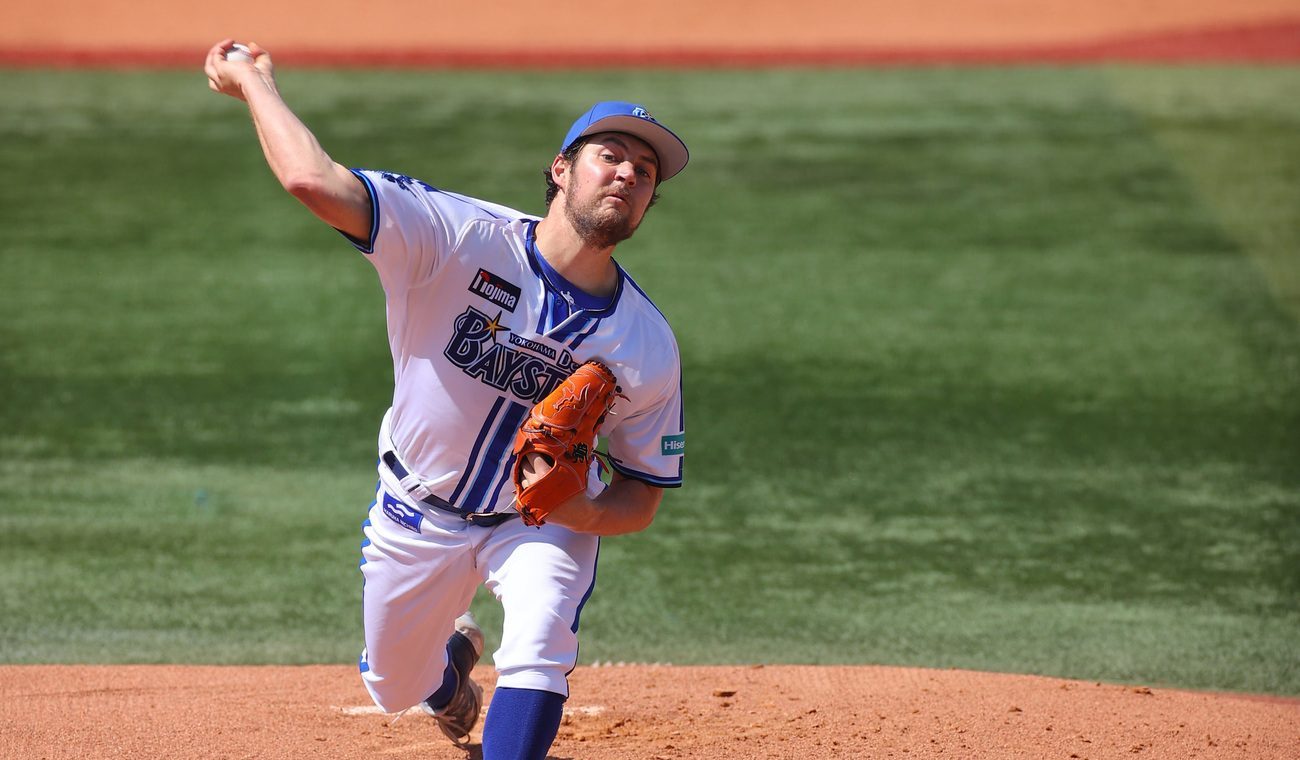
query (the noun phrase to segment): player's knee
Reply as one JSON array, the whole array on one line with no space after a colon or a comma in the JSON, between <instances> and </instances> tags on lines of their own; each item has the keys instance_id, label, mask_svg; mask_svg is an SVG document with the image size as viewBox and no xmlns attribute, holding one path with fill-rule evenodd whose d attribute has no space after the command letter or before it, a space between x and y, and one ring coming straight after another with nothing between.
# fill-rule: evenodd
<instances>
[{"instance_id":1,"label":"player's knee","mask_svg":"<svg viewBox=\"0 0 1300 760\"><path fill-rule=\"evenodd\" d=\"M406 682L396 679L386 679L367 674L362 674L363 682L374 703L386 713L396 713L417 705L428 697L436 687L418 686L410 682Z\"/></svg>"},{"instance_id":2,"label":"player's knee","mask_svg":"<svg viewBox=\"0 0 1300 760\"><path fill-rule=\"evenodd\" d=\"M494 656L499 685L515 688L543 690L568 696L567 675L576 665L578 649L578 638L570 621L566 621L552 611L534 616L534 625L525 630L506 630L500 646Z\"/></svg>"},{"instance_id":3,"label":"player's knee","mask_svg":"<svg viewBox=\"0 0 1300 760\"><path fill-rule=\"evenodd\" d=\"M375 704L387 713L400 712L416 705L428 698L440 685L440 677L434 674L442 671L441 667L433 667L419 668L398 666L387 670L363 659L360 665L361 677L364 685Z\"/></svg>"},{"instance_id":4,"label":"player's knee","mask_svg":"<svg viewBox=\"0 0 1300 760\"><path fill-rule=\"evenodd\" d=\"M572 665L565 665L550 663L514 666L510 666L498 670L497 687L525 689L555 693L567 698L569 694L567 676L572 669Z\"/></svg>"}]
</instances>

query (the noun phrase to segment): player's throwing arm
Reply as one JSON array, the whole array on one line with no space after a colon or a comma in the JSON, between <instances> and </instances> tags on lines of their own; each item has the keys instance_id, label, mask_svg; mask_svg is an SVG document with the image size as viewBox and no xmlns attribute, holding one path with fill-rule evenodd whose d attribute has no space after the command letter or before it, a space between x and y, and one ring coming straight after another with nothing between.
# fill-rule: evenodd
<instances>
[{"instance_id":1,"label":"player's throwing arm","mask_svg":"<svg viewBox=\"0 0 1300 760\"><path fill-rule=\"evenodd\" d=\"M363 184L346 168L331 159L310 131L282 100L276 85L270 53L253 42L243 45L227 38L209 50L204 69L211 90L246 102L267 162L282 186L327 224L361 240L369 236L371 221L371 202Z\"/></svg>"}]
</instances>

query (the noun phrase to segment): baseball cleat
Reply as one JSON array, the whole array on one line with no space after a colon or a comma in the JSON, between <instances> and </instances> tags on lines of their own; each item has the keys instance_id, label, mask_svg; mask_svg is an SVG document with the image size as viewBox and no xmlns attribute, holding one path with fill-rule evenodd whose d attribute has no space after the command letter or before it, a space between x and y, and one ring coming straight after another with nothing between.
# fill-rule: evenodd
<instances>
[{"instance_id":1,"label":"baseball cleat","mask_svg":"<svg viewBox=\"0 0 1300 760\"><path fill-rule=\"evenodd\" d=\"M455 620L455 630L447 642L452 666L458 680L456 691L446 706L435 709L427 701L421 703L421 708L436 720L441 731L457 745L468 744L470 733L476 724L482 708L482 689L470 676L473 668L480 658L484 647L483 633L471 613L467 612Z\"/></svg>"}]
</instances>

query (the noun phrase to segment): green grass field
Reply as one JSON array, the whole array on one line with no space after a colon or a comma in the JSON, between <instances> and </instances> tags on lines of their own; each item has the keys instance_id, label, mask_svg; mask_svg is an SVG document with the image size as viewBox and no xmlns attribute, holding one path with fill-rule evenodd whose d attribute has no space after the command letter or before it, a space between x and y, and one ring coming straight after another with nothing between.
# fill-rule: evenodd
<instances>
[{"instance_id":1,"label":"green grass field","mask_svg":"<svg viewBox=\"0 0 1300 760\"><path fill-rule=\"evenodd\" d=\"M649 532L604 541L597 592L583 617L583 661L873 663L965 668L1300 695L1300 103L1300 69L1095 67L567 74L294 71L283 65L281 90L340 162L402 171L458 191L540 211L543 169L572 117L598 98L642 99L691 144L693 160L619 257L675 324L685 363L690 440L686 488L672 493ZM374 433L392 384L380 289L370 266L280 189L266 168L242 105L209 93L199 73L4 72L0 80L0 226L0 662L351 663L360 649L358 531L374 482ZM480 599L480 620L499 625L496 605Z\"/></svg>"}]
</instances>

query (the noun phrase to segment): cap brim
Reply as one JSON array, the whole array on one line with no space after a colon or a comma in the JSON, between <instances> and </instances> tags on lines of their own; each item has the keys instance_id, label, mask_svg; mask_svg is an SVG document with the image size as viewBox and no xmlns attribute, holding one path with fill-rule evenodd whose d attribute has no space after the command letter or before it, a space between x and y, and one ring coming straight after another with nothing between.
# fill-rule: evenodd
<instances>
[{"instance_id":1,"label":"cap brim","mask_svg":"<svg viewBox=\"0 0 1300 760\"><path fill-rule=\"evenodd\" d=\"M596 120L586 127L577 137L583 137L602 132L614 132L630 134L646 142L655 152L658 159L658 181L663 182L678 174L689 162L689 152L683 141L669 129L658 122L627 115L613 115Z\"/></svg>"}]
</instances>

